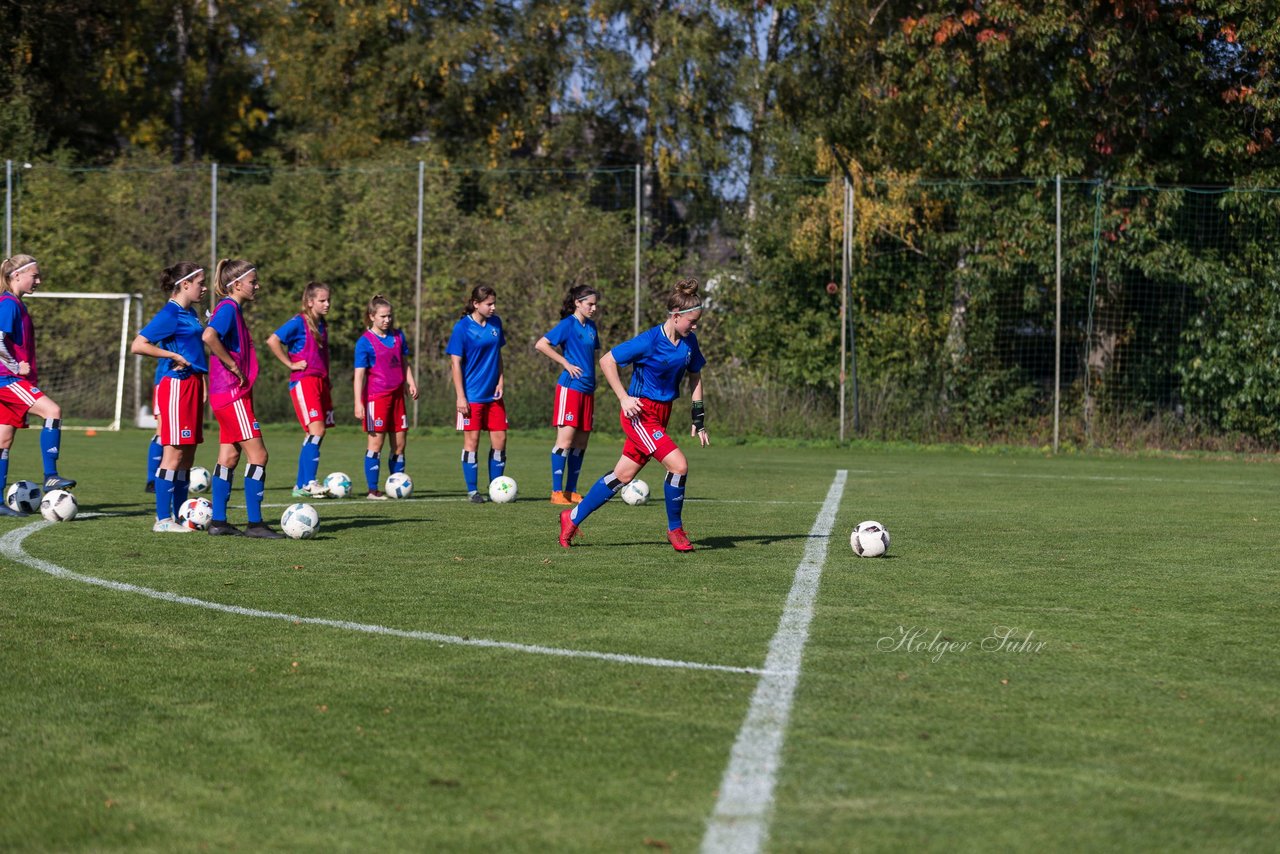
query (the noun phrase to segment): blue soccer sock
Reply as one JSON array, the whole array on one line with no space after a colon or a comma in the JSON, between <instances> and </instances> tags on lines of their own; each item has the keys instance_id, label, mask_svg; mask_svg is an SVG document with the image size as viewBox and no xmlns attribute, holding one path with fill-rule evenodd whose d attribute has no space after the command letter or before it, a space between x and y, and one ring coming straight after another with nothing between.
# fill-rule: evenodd
<instances>
[{"instance_id":1,"label":"blue soccer sock","mask_svg":"<svg viewBox=\"0 0 1280 854\"><path fill-rule=\"evenodd\" d=\"M60 450L61 426L61 419L45 419L44 426L40 434L40 442L45 478L57 477L57 462Z\"/></svg>"},{"instance_id":2,"label":"blue soccer sock","mask_svg":"<svg viewBox=\"0 0 1280 854\"><path fill-rule=\"evenodd\" d=\"M7 480L7 475L9 467L9 459L10 449L4 448L0 450L0 501L2 501L6 490Z\"/></svg>"},{"instance_id":3,"label":"blue soccer sock","mask_svg":"<svg viewBox=\"0 0 1280 854\"><path fill-rule=\"evenodd\" d=\"M254 525L261 524L263 520L261 510L265 487L265 466L249 464L246 467L244 482L244 491L248 524Z\"/></svg>"},{"instance_id":4,"label":"blue soccer sock","mask_svg":"<svg viewBox=\"0 0 1280 854\"><path fill-rule=\"evenodd\" d=\"M392 474L401 473L405 470L406 463L404 454L394 454L390 460L390 469Z\"/></svg>"},{"instance_id":5,"label":"blue soccer sock","mask_svg":"<svg viewBox=\"0 0 1280 854\"><path fill-rule=\"evenodd\" d=\"M491 449L489 454L488 469L488 473L490 482L504 475L506 462L506 455L505 450L501 450Z\"/></svg>"},{"instance_id":6,"label":"blue soccer sock","mask_svg":"<svg viewBox=\"0 0 1280 854\"><path fill-rule=\"evenodd\" d=\"M172 505L174 512L175 519L178 512L189 497L189 469L180 469L173 472L172 491Z\"/></svg>"},{"instance_id":7,"label":"blue soccer sock","mask_svg":"<svg viewBox=\"0 0 1280 854\"><path fill-rule=\"evenodd\" d=\"M364 463L364 467L367 486L369 491L377 491L380 480L380 452L376 451L367 451Z\"/></svg>"},{"instance_id":8,"label":"blue soccer sock","mask_svg":"<svg viewBox=\"0 0 1280 854\"><path fill-rule=\"evenodd\" d=\"M623 485L614 472L611 471L599 479L590 489L581 502L572 509L570 518L577 524L582 524L590 514L609 501L621 489Z\"/></svg>"},{"instance_id":9,"label":"blue soccer sock","mask_svg":"<svg viewBox=\"0 0 1280 854\"><path fill-rule=\"evenodd\" d=\"M550 455L552 482L552 492L559 492L564 491L564 477L566 470L566 465L567 449L557 447L553 447Z\"/></svg>"},{"instance_id":10,"label":"blue soccer sock","mask_svg":"<svg viewBox=\"0 0 1280 854\"><path fill-rule=\"evenodd\" d=\"M176 518L174 498L174 488L176 472L160 468L153 473L155 485L155 504L157 521L169 518Z\"/></svg>"},{"instance_id":11,"label":"blue soccer sock","mask_svg":"<svg viewBox=\"0 0 1280 854\"><path fill-rule=\"evenodd\" d=\"M682 527L682 509L685 496L687 475L679 475L668 472L665 478L664 487L665 504L668 518L668 530L674 530Z\"/></svg>"},{"instance_id":12,"label":"blue soccer sock","mask_svg":"<svg viewBox=\"0 0 1280 854\"><path fill-rule=\"evenodd\" d=\"M468 494L478 492L478 471L477 452L470 452L463 450L461 458L461 465L465 483Z\"/></svg>"},{"instance_id":13,"label":"blue soccer sock","mask_svg":"<svg viewBox=\"0 0 1280 854\"><path fill-rule=\"evenodd\" d=\"M153 436L149 445L148 452L147 477L146 480L147 484L153 485L155 481L155 472L161 465L163 454L163 447L160 442L158 436Z\"/></svg>"},{"instance_id":14,"label":"blue soccer sock","mask_svg":"<svg viewBox=\"0 0 1280 854\"><path fill-rule=\"evenodd\" d=\"M220 464L215 464L212 481L211 490L213 509L213 521L227 522L227 510L234 477L233 471L227 467Z\"/></svg>"},{"instance_id":15,"label":"blue soccer sock","mask_svg":"<svg viewBox=\"0 0 1280 854\"><path fill-rule=\"evenodd\" d=\"M585 449L574 448L569 451L564 489L565 493L572 493L577 491L580 473L583 465L585 453Z\"/></svg>"},{"instance_id":16,"label":"blue soccer sock","mask_svg":"<svg viewBox=\"0 0 1280 854\"><path fill-rule=\"evenodd\" d=\"M302 488L316 480L317 476L320 458L320 447L323 437L315 435L308 435L304 440L300 448L296 488Z\"/></svg>"}]
</instances>

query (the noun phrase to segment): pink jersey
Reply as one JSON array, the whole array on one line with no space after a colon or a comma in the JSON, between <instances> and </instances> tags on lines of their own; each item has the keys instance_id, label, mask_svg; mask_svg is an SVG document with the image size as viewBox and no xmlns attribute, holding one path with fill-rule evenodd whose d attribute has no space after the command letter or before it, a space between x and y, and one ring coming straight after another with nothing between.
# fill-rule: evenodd
<instances>
[{"instance_id":1,"label":"pink jersey","mask_svg":"<svg viewBox=\"0 0 1280 854\"><path fill-rule=\"evenodd\" d=\"M12 293L5 291L0 297L0 303L4 306L3 314L12 314L16 316L16 328L7 333L4 343L10 356L17 362L26 361L29 365L29 373L22 377L34 386L37 382L36 354L33 323L23 301ZM16 371L11 369L0 359L0 377L16 377L20 376Z\"/></svg>"},{"instance_id":2,"label":"pink jersey","mask_svg":"<svg viewBox=\"0 0 1280 854\"><path fill-rule=\"evenodd\" d=\"M405 346L402 332L397 330L382 339L371 331L366 331L363 336L372 347L375 362L368 369L365 397L366 401L395 393L403 387L407 376L407 367L405 363ZM387 346L386 339L390 339L391 346Z\"/></svg>"},{"instance_id":3,"label":"pink jersey","mask_svg":"<svg viewBox=\"0 0 1280 854\"><path fill-rule=\"evenodd\" d=\"M306 367L299 371L291 371L290 382L296 382L304 377L311 376L327 378L329 374L329 350L327 340L327 327L323 321L319 321L317 333L313 333L304 316L300 315L305 336L303 347L297 353L292 354L295 360L300 359L306 361Z\"/></svg>"},{"instance_id":4,"label":"pink jersey","mask_svg":"<svg viewBox=\"0 0 1280 854\"><path fill-rule=\"evenodd\" d=\"M220 311L233 311L238 349L233 351L228 348L233 361L245 379L244 385L216 358L210 360L209 389L210 404L215 410L228 406L250 394L258 373L258 365L251 335L240 307L234 300L224 299L215 311L215 315Z\"/></svg>"}]
</instances>

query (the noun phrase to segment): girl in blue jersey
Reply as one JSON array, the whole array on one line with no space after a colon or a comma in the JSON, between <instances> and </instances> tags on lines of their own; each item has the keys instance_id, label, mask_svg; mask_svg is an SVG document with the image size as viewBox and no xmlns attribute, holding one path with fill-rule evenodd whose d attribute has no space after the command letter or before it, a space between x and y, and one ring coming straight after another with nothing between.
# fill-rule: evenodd
<instances>
[{"instance_id":1,"label":"girl in blue jersey","mask_svg":"<svg viewBox=\"0 0 1280 854\"><path fill-rule=\"evenodd\" d=\"M156 519L152 529L157 532L186 533L191 530L177 522L177 511L188 498L189 472L202 437L203 405L207 395L208 363L202 338L203 327L194 307L206 293L204 270L192 262L181 262L161 271L160 288L169 300L138 334L131 345L131 353L158 358L158 378L154 395L158 437L162 448L161 459L154 474Z\"/></svg>"},{"instance_id":2,"label":"girl in blue jersey","mask_svg":"<svg viewBox=\"0 0 1280 854\"><path fill-rule=\"evenodd\" d=\"M37 364L33 322L23 302L25 296L35 292L42 282L39 264L32 255L18 254L0 262L0 497L7 481L9 452L17 430L26 426L28 412L43 419L40 443L45 476L43 486L45 490L70 489L76 481L60 477L57 472L61 433L61 407L37 387ZM0 516L22 516L27 514L11 509L0 500Z\"/></svg>"},{"instance_id":3,"label":"girl in blue jersey","mask_svg":"<svg viewBox=\"0 0 1280 854\"><path fill-rule=\"evenodd\" d=\"M461 463L469 501L483 504L487 499L478 489L478 451L480 430L489 431L490 445L488 468L490 482L504 474L506 461L505 446L508 422L503 399L503 373L501 349L506 343L501 321L496 314L496 291L488 286L477 286L471 293L461 317L454 326L446 350L451 359L452 376L456 394L457 429L463 431L464 442Z\"/></svg>"},{"instance_id":4,"label":"girl in blue jersey","mask_svg":"<svg viewBox=\"0 0 1280 854\"><path fill-rule=\"evenodd\" d=\"M637 475L650 458L660 461L666 470L664 496L668 519L668 540L676 551L685 552L694 550L682 526L682 508L686 488L687 460L666 431L672 405L687 374L691 387L693 433L704 447L710 443L705 427L701 371L706 363L693 333L703 312L696 278L678 282L667 303L667 318L663 323L612 349L600 359L600 369L621 403L621 423L625 437L622 455L614 469L599 479L576 507L564 510L560 516L560 545L568 549L580 526L592 512L602 506ZM618 369L628 365L634 366L629 387L623 385Z\"/></svg>"},{"instance_id":5,"label":"girl in blue jersey","mask_svg":"<svg viewBox=\"0 0 1280 854\"><path fill-rule=\"evenodd\" d=\"M556 441L551 453L552 488L551 504L566 505L582 501L582 496L576 492L580 471L593 424L595 378L595 352L600 348L598 331L593 319L599 300L599 292L585 284L569 289L561 311L561 321L535 344L535 349L564 368L557 381L553 409L553 424L557 429ZM561 347L563 354L556 352L555 347Z\"/></svg>"},{"instance_id":6,"label":"girl in blue jersey","mask_svg":"<svg viewBox=\"0 0 1280 854\"><path fill-rule=\"evenodd\" d=\"M299 422L306 435L301 447L293 497L324 498L328 493L317 481L321 445L328 427L335 424L329 375L329 350L325 318L330 310L330 289L325 283L313 281L305 286L301 304L301 311L273 333L267 340L268 347L276 358L290 370L289 393Z\"/></svg>"}]
</instances>

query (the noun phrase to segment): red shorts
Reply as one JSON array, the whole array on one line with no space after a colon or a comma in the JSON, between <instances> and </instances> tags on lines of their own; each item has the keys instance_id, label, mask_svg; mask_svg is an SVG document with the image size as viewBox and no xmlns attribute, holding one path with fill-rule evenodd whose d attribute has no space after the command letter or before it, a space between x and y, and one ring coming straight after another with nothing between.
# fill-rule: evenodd
<instances>
[{"instance_id":1,"label":"red shorts","mask_svg":"<svg viewBox=\"0 0 1280 854\"><path fill-rule=\"evenodd\" d=\"M399 392L365 402L365 429L368 434L379 434L407 432L407 419L404 393Z\"/></svg>"},{"instance_id":2,"label":"red shorts","mask_svg":"<svg viewBox=\"0 0 1280 854\"><path fill-rule=\"evenodd\" d=\"M290 390L290 396L296 416L305 432L311 422L321 421L325 427L335 426L334 411L331 395L331 387L328 378L317 376L305 376L296 382Z\"/></svg>"},{"instance_id":3,"label":"red shorts","mask_svg":"<svg viewBox=\"0 0 1280 854\"><path fill-rule=\"evenodd\" d=\"M553 420L552 425L558 427L567 426L586 432L592 431L594 408L594 394L577 391L557 384L555 391Z\"/></svg>"},{"instance_id":4,"label":"red shorts","mask_svg":"<svg viewBox=\"0 0 1280 854\"><path fill-rule=\"evenodd\" d=\"M230 404L213 411L220 427L220 444L236 444L262 435L259 424L253 411L252 395L248 395Z\"/></svg>"},{"instance_id":5,"label":"red shorts","mask_svg":"<svg viewBox=\"0 0 1280 854\"><path fill-rule=\"evenodd\" d=\"M202 400L203 378L199 375L193 375L181 380L171 377L163 377L154 389L154 410L157 420L157 435L162 445L175 446L199 445L203 438L203 404Z\"/></svg>"},{"instance_id":6,"label":"red shorts","mask_svg":"<svg viewBox=\"0 0 1280 854\"><path fill-rule=\"evenodd\" d=\"M636 416L630 419L624 414L620 415L620 421L625 437L623 456L643 466L650 459L662 460L678 447L668 434L666 428L671 413L672 403L640 398L643 410Z\"/></svg>"},{"instance_id":7,"label":"red shorts","mask_svg":"<svg viewBox=\"0 0 1280 854\"><path fill-rule=\"evenodd\" d=\"M19 379L14 382L0 388L0 425L25 429L27 412L45 394L25 379Z\"/></svg>"},{"instance_id":8,"label":"red shorts","mask_svg":"<svg viewBox=\"0 0 1280 854\"><path fill-rule=\"evenodd\" d=\"M506 431L508 427L508 421L504 403L502 399L486 403L470 403L470 415L464 418L459 412L457 419L457 429L465 432L478 431Z\"/></svg>"}]
</instances>

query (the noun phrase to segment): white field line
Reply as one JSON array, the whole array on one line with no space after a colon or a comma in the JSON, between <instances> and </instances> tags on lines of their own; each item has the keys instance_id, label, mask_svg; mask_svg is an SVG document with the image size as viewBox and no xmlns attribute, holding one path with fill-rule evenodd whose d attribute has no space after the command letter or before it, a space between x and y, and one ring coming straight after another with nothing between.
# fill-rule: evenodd
<instances>
[{"instance_id":1,"label":"white field line","mask_svg":"<svg viewBox=\"0 0 1280 854\"><path fill-rule=\"evenodd\" d=\"M432 632L400 629L378 625L276 612L219 603L122 582L77 573L53 563L30 555L23 547L25 538L53 523L40 520L9 532L0 538L0 555L55 577L168 602L248 617L327 627L370 634L398 637L444 644L504 650L523 653L605 661L623 664L664 668L760 675L768 673L765 669L704 663L616 653L558 648L547 646L449 635ZM80 514L82 518L99 514Z\"/></svg>"},{"instance_id":2,"label":"white field line","mask_svg":"<svg viewBox=\"0 0 1280 854\"><path fill-rule=\"evenodd\" d=\"M767 657L744 722L735 741L702 844L704 854L752 854L761 850L767 839L774 789L789 717L801 671L801 663L829 541L846 482L847 470L838 470L813 525Z\"/></svg>"}]
</instances>

